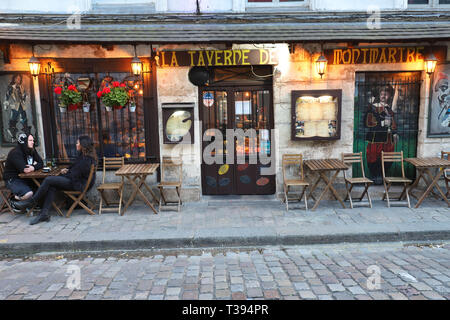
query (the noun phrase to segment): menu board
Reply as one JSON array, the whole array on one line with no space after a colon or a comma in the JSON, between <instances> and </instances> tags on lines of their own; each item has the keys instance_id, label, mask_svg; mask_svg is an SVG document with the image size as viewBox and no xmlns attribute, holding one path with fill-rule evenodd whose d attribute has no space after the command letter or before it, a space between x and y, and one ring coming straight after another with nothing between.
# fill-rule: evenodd
<instances>
[{"instance_id":1,"label":"menu board","mask_svg":"<svg viewBox=\"0 0 450 320\"><path fill-rule=\"evenodd\" d=\"M341 95L339 90L328 91L318 90L317 92L305 91L307 92L297 91L293 91L293 117L292 140L311 139L338 139L340 131L339 129L340 121L340 101ZM332 91L339 91L339 93Z\"/></svg>"}]
</instances>

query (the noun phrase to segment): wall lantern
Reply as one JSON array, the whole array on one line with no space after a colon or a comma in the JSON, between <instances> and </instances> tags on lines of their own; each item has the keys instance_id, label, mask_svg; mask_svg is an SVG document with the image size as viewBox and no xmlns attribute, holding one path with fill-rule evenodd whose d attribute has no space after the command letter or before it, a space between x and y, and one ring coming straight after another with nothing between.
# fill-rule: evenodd
<instances>
[{"instance_id":1,"label":"wall lantern","mask_svg":"<svg viewBox=\"0 0 450 320\"><path fill-rule=\"evenodd\" d=\"M132 73L136 76L137 76L141 75L142 71L142 61L137 57L136 50L136 44L134 47L135 51L135 55L131 62Z\"/></svg>"},{"instance_id":2,"label":"wall lantern","mask_svg":"<svg viewBox=\"0 0 450 320\"><path fill-rule=\"evenodd\" d=\"M30 72L33 77L37 77L39 74L41 65L39 59L37 59L34 55L34 47L32 47L32 56L28 61Z\"/></svg>"},{"instance_id":3,"label":"wall lantern","mask_svg":"<svg viewBox=\"0 0 450 320\"><path fill-rule=\"evenodd\" d=\"M318 74L322 77L325 73L327 64L327 60L322 54L315 62L316 70Z\"/></svg>"},{"instance_id":4,"label":"wall lantern","mask_svg":"<svg viewBox=\"0 0 450 320\"><path fill-rule=\"evenodd\" d=\"M427 55L424 60L425 68L426 73L431 77L431 74L435 71L436 65L438 60L433 53L431 53Z\"/></svg>"}]
</instances>

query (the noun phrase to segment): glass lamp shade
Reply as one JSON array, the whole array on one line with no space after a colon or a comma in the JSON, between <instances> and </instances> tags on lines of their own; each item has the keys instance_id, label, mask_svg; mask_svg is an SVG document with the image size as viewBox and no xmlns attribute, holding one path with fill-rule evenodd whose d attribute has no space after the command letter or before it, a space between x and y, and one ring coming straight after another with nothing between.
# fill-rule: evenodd
<instances>
[{"instance_id":1,"label":"glass lamp shade","mask_svg":"<svg viewBox=\"0 0 450 320\"><path fill-rule=\"evenodd\" d=\"M315 64L317 73L321 76L321 79L324 73L325 75L325 72L327 64L327 59L323 56L322 55L316 60Z\"/></svg>"},{"instance_id":2,"label":"glass lamp shade","mask_svg":"<svg viewBox=\"0 0 450 320\"><path fill-rule=\"evenodd\" d=\"M435 68L437 63L437 59L432 53L428 55L424 58L425 70L430 76L435 70Z\"/></svg>"},{"instance_id":3,"label":"glass lamp shade","mask_svg":"<svg viewBox=\"0 0 450 320\"><path fill-rule=\"evenodd\" d=\"M40 62L36 57L32 56L28 62L31 75L34 76L38 76L40 72L40 68L41 66Z\"/></svg>"},{"instance_id":4,"label":"glass lamp shade","mask_svg":"<svg viewBox=\"0 0 450 320\"><path fill-rule=\"evenodd\" d=\"M131 66L133 74L136 75L136 76L141 74L142 72L142 64L141 60L137 57L136 56L132 59L131 64Z\"/></svg>"}]
</instances>

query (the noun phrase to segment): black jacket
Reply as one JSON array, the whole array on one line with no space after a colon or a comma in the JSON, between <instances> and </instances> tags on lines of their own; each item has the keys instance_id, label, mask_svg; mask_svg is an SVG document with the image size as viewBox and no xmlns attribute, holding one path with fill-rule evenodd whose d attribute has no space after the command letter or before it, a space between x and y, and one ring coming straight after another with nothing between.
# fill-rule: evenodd
<instances>
[{"instance_id":1,"label":"black jacket","mask_svg":"<svg viewBox=\"0 0 450 320\"><path fill-rule=\"evenodd\" d=\"M86 184L90 173L90 169L92 164L96 165L95 161L92 157L80 155L76 159L74 163L69 167L69 170L64 176L70 179L75 190L82 191ZM94 185L95 181L95 176L96 172L94 170L94 173L89 189Z\"/></svg>"},{"instance_id":2,"label":"black jacket","mask_svg":"<svg viewBox=\"0 0 450 320\"><path fill-rule=\"evenodd\" d=\"M7 158L5 165L5 171L4 169L3 179L6 181L10 179L18 178L18 174L23 173L27 165L27 156L21 146L17 146L9 152ZM32 156L35 170L40 170L43 166L43 160L34 148L33 151L30 155Z\"/></svg>"}]
</instances>

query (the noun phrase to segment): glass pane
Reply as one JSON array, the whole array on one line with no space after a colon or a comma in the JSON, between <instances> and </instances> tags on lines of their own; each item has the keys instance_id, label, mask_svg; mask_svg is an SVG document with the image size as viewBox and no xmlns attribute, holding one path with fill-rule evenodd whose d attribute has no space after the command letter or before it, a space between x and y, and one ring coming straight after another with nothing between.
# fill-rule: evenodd
<instances>
[{"instance_id":1,"label":"glass pane","mask_svg":"<svg viewBox=\"0 0 450 320\"><path fill-rule=\"evenodd\" d=\"M429 2L429 0L408 0L408 4L428 4Z\"/></svg>"},{"instance_id":2,"label":"glass pane","mask_svg":"<svg viewBox=\"0 0 450 320\"><path fill-rule=\"evenodd\" d=\"M211 156L215 156L217 154L221 154L225 155L227 153L226 148L226 143L225 136L226 138L227 120L227 93L224 91L205 91L202 93L203 97L203 104L202 108L203 112L203 127L205 131L206 136L214 137L216 133L212 130L207 129L218 129L222 134L222 139L223 141L222 148L217 148L212 150ZM210 142L205 141L204 147L213 142L215 138L212 138Z\"/></svg>"},{"instance_id":3,"label":"glass pane","mask_svg":"<svg viewBox=\"0 0 450 320\"><path fill-rule=\"evenodd\" d=\"M336 135L336 131L338 108L338 102L336 97L325 95L317 97L307 96L302 96L297 99L295 113L296 111L296 118L295 137L332 137Z\"/></svg>"},{"instance_id":4,"label":"glass pane","mask_svg":"<svg viewBox=\"0 0 450 320\"><path fill-rule=\"evenodd\" d=\"M168 140L177 142L182 140L182 139L189 131L192 125L192 120L190 120L191 116L191 112L180 110L176 110L178 111L173 112L167 121L166 126L166 131L165 133L168 139Z\"/></svg>"},{"instance_id":5,"label":"glass pane","mask_svg":"<svg viewBox=\"0 0 450 320\"><path fill-rule=\"evenodd\" d=\"M146 149L144 122L143 98L141 85L128 80L129 73L111 73L108 78L105 74L95 74L70 74L69 79L65 79L63 74L54 74L53 87L60 86L74 83L82 95L82 103L75 107L59 108L61 96L52 91L55 106L56 142L55 150L57 151L56 157L63 159L75 158L77 154L75 145L79 135L88 135L93 139L99 158L106 157L124 156L128 159L137 160L145 160L145 147ZM106 111L105 107L97 97L97 92L106 86L111 86L112 81L118 81L125 84L131 98L129 102L123 109L110 111Z\"/></svg>"},{"instance_id":6,"label":"glass pane","mask_svg":"<svg viewBox=\"0 0 450 320\"><path fill-rule=\"evenodd\" d=\"M450 4L450 0L439 0L439 4Z\"/></svg>"},{"instance_id":7,"label":"glass pane","mask_svg":"<svg viewBox=\"0 0 450 320\"><path fill-rule=\"evenodd\" d=\"M87 135L91 137L95 145L97 151L101 149L99 147L98 130L98 120L96 104L95 74L68 74L68 77L64 77L64 74L53 74L53 100L55 108L55 117L57 145L55 148L57 152L56 157L59 159L73 159L77 157L76 144L77 139L82 135ZM84 112L82 105L61 107L64 105L61 99L61 95L55 93L54 88L59 87L67 87L74 84L82 95L83 104L87 112Z\"/></svg>"}]
</instances>

